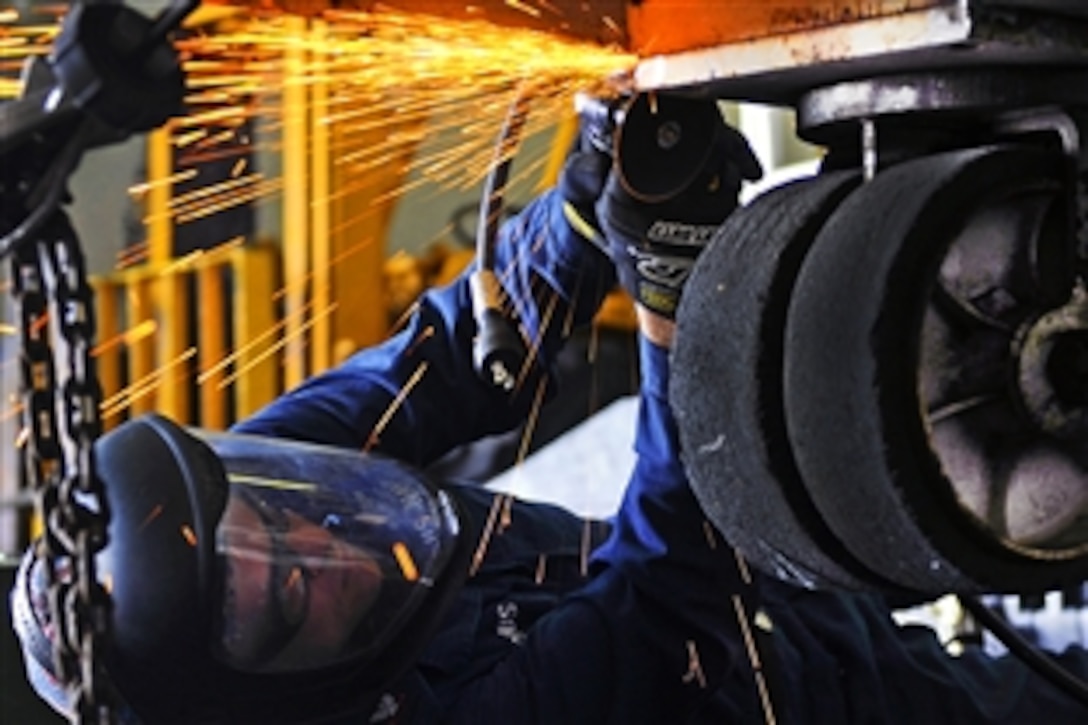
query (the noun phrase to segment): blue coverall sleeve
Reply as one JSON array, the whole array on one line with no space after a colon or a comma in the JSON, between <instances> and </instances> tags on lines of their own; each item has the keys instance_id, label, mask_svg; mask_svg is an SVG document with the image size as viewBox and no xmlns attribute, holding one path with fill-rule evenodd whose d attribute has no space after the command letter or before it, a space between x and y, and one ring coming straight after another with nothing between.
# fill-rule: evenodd
<instances>
[{"instance_id":1,"label":"blue coverall sleeve","mask_svg":"<svg viewBox=\"0 0 1088 725\"><path fill-rule=\"evenodd\" d=\"M487 674L465 684L448 710L451 723L670 723L687 721L727 678L751 678L751 669L746 670L734 598L743 586L735 557L707 524L690 488L679 460L676 428L665 396L668 368L667 352L643 340L641 349L643 379L636 435L637 462L608 541L594 554L591 581L534 625L524 643ZM736 691L755 694L750 679Z\"/></svg>"},{"instance_id":2,"label":"blue coverall sleeve","mask_svg":"<svg viewBox=\"0 0 1088 725\"><path fill-rule=\"evenodd\" d=\"M549 365L572 327L589 321L614 281L611 263L601 252L575 233L563 217L561 197L554 190L539 196L501 229L496 249L496 270L508 296L534 362L515 395L509 397L483 383L473 371L472 342L476 333L466 272L449 286L424 293L405 328L381 345L357 353L335 369L313 377L233 428L237 431L378 451L424 467L456 446L514 428L525 419L536 398L550 386Z\"/></svg>"}]
</instances>

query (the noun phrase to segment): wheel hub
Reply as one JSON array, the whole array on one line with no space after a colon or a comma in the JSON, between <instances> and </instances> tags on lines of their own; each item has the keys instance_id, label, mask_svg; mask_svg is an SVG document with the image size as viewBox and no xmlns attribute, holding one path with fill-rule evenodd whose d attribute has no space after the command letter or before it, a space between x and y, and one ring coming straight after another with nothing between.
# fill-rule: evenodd
<instances>
[{"instance_id":1,"label":"wheel hub","mask_svg":"<svg viewBox=\"0 0 1088 725\"><path fill-rule=\"evenodd\" d=\"M1069 303L1038 318L1023 334L1017 356L1017 386L1020 399L1029 416L1044 433L1066 440L1077 439L1088 433L1088 293L1079 287Z\"/></svg>"}]
</instances>

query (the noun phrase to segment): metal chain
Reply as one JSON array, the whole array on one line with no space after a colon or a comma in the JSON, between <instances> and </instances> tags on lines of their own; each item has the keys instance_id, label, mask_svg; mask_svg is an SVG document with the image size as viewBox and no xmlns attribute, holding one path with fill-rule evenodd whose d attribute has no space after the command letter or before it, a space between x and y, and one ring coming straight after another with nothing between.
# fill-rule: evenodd
<instances>
[{"instance_id":1,"label":"metal chain","mask_svg":"<svg viewBox=\"0 0 1088 725\"><path fill-rule=\"evenodd\" d=\"M111 633L111 597L97 578L95 555L105 546L110 512L103 485L95 476L94 443L101 433L100 406L102 396L91 351L95 334L93 294L87 282L84 258L77 236L64 213L58 210L37 236L37 241L20 245L12 254L12 288L22 335L21 375L24 425L28 435L24 451L25 471L36 495L45 530L36 551L49 593L56 675L69 689L72 713L83 723L115 723L115 695L102 661Z\"/></svg>"}]
</instances>

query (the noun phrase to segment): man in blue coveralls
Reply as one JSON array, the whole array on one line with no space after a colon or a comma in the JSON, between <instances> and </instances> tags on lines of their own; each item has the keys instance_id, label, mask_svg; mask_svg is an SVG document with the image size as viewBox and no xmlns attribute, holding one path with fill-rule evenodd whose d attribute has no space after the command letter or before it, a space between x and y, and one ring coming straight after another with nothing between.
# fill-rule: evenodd
<instances>
[{"instance_id":1,"label":"man in blue coveralls","mask_svg":"<svg viewBox=\"0 0 1088 725\"><path fill-rule=\"evenodd\" d=\"M117 646L109 665L131 721L248 722L678 723L683 722L1083 722L1084 708L1011 659L991 660L977 653L951 658L928 630L898 628L880 597L799 590L748 570L707 521L688 486L667 394L673 310L689 266L714 228L735 208L742 179L759 175L752 153L723 122L711 157L683 192L663 203L638 203L623 188L606 155L585 149L570 156L557 188L543 194L503 227L496 253L501 280L536 358L511 397L482 381L473 366L474 321L468 277L424 294L405 330L283 396L224 437L186 432L159 418L135 420L102 440L99 468L115 499L111 540L100 566L112 582ZM640 326L641 385L635 444L638 457L620 509L611 522L587 522L553 506L520 502L473 486L434 485L418 472L458 445L517 426L529 413L538 394L552 394L549 366L572 327L589 322L617 275L636 300ZM13 611L32 683L62 713L68 705L51 671L51 622L34 559L27 556L13 594ZM1088 669L1083 651L1063 655L1083 675ZM674 237L653 240L647 232L664 224ZM150 557L165 563L125 577ZM148 462L132 473L137 448Z\"/></svg>"}]
</instances>

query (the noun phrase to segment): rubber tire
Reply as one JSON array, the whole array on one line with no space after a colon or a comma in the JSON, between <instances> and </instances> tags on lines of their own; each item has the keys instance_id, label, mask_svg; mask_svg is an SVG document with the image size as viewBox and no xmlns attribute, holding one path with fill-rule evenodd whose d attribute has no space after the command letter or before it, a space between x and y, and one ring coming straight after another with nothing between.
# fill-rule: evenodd
<instances>
[{"instance_id":1,"label":"rubber tire","mask_svg":"<svg viewBox=\"0 0 1088 725\"><path fill-rule=\"evenodd\" d=\"M825 521L858 559L906 588L923 592L1040 591L1083 580L1088 572L1088 556L1040 558L1005 545L962 510L929 442L918 389L919 332L941 258L973 206L998 195L1042 185L1061 191L1065 160L1056 153L1017 147L989 147L944 153L909 161L884 171L851 195L828 220L803 264L788 311L785 356L785 407L788 432L801 477Z\"/></svg>"},{"instance_id":2,"label":"rubber tire","mask_svg":"<svg viewBox=\"0 0 1088 725\"><path fill-rule=\"evenodd\" d=\"M827 217L860 182L859 173L839 172L789 183L768 192L732 214L697 261L680 302L672 356L670 398L678 424L684 463L693 489L709 519L752 565L783 580L808 588L886 589L893 585L861 565L827 527L808 496L792 458L782 405L783 339L788 302L802 260Z\"/></svg>"}]
</instances>

